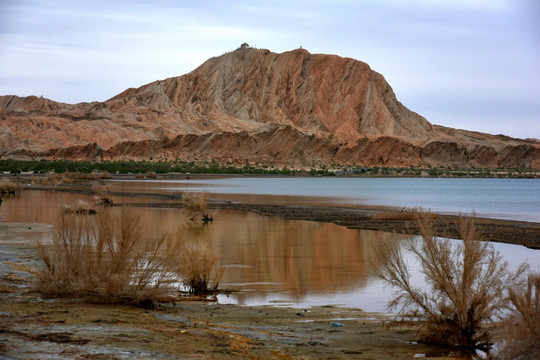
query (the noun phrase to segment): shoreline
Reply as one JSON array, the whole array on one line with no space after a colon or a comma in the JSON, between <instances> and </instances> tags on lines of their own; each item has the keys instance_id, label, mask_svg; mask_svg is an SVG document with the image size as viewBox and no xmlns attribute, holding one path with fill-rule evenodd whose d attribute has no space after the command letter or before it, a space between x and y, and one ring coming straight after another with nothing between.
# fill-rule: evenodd
<instances>
[{"instance_id":1,"label":"shoreline","mask_svg":"<svg viewBox=\"0 0 540 360\"><path fill-rule=\"evenodd\" d=\"M393 314L363 311L362 309L329 305L297 308L282 306L254 306L216 303L200 300L161 304L155 309L144 309L127 305L115 305L94 303L78 298L44 298L32 288L39 262L35 246L13 227L19 235L0 238L1 252L0 267L0 359L74 358L102 360L175 358L182 359L373 359L389 360L428 357L435 359L456 359L458 355L443 347L417 342L419 324L409 322L395 323ZM23 223L20 230L27 230Z\"/></svg>"},{"instance_id":2,"label":"shoreline","mask_svg":"<svg viewBox=\"0 0 540 360\"><path fill-rule=\"evenodd\" d=\"M207 205L207 209L217 209L243 211L247 211L266 216L277 216L289 220L300 220L320 222L327 222L353 229L371 230L398 233L408 235L419 235L419 231L413 219L403 216L407 211L396 211L393 207L381 206L321 205L292 205L212 200L210 193ZM475 216L475 224L483 240L518 245L540 250L540 223L514 220L487 218ZM128 206L170 208L182 208L181 194L143 193L138 193L111 191L112 196L178 201L178 203L165 203L155 202L115 204L117 206ZM457 222L460 217L471 217L467 215L451 215L434 213L434 224L438 236L453 239L459 239L459 226ZM61 191L75 193L94 194L90 183L81 183L76 185L48 186L25 186L23 189L43 191Z\"/></svg>"},{"instance_id":3,"label":"shoreline","mask_svg":"<svg viewBox=\"0 0 540 360\"><path fill-rule=\"evenodd\" d=\"M411 322L392 324L393 315L331 305L298 308L283 306L252 306L212 303L201 301L183 301L160 305L158 309L147 310L130 306L87 303L82 299L45 299L31 289L39 262L35 246L21 233L17 233L17 226L23 231L27 229L24 223L13 227L11 236L0 237L2 251L0 259L0 358L34 359L46 356L53 358L81 358L107 360L155 358L248 359L302 359L323 358L346 359L409 359L415 357L430 357L434 359L460 358L458 354L452 353L447 349L417 342L419 324ZM285 219L329 222L352 228L415 234L413 220L375 220L372 215L392 213L393 209L379 207L300 206L208 201L208 208L252 212L266 216L279 216ZM485 238L511 243L539 245L540 224L523 222L477 218L477 225L486 232ZM113 196L152 199L150 203L118 203L117 206L162 207L182 208L181 195L124 193L113 192ZM91 187L88 183L69 186L39 187L25 187L25 189L93 194ZM458 228L453 224L458 216L437 215L434 221L441 234L452 235ZM161 200L175 200L162 204ZM505 238L513 233L515 237Z\"/></svg>"}]
</instances>

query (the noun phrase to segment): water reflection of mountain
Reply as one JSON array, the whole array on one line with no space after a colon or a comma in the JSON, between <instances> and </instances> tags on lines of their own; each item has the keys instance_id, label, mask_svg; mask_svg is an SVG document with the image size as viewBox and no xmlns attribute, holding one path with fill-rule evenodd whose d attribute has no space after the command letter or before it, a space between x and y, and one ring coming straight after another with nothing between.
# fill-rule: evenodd
<instances>
[{"instance_id":1,"label":"water reflection of mountain","mask_svg":"<svg viewBox=\"0 0 540 360\"><path fill-rule=\"evenodd\" d=\"M286 220L274 217L264 217L249 213L220 214L219 218L223 219L231 216L229 225L223 231L220 226L212 227L210 231L217 251L223 253L223 264L227 266L222 282L226 284L244 284L243 288L255 290L289 291L292 296L299 297L307 293L331 293L363 287L367 281L370 258L370 243L388 235L380 232L350 230L333 224Z\"/></svg>"},{"instance_id":2,"label":"water reflection of mountain","mask_svg":"<svg viewBox=\"0 0 540 360\"><path fill-rule=\"evenodd\" d=\"M328 223L286 220L276 217L256 215L252 213L231 211L215 211L214 222L208 225L204 234L217 253L222 255L222 264L225 270L221 283L226 287L248 290L254 295L263 291L286 292L292 297L300 298L308 293L319 294L342 292L364 287L368 278L368 269L370 261L370 244L390 235L380 232L352 230ZM81 198L91 203L93 199L92 195L30 191L13 201L7 202L3 210L6 220L16 222L39 222L53 224L61 204L70 204ZM140 215L144 225L146 238L155 237L165 232L171 233L187 222L181 209L134 208Z\"/></svg>"},{"instance_id":3,"label":"water reflection of mountain","mask_svg":"<svg viewBox=\"0 0 540 360\"><path fill-rule=\"evenodd\" d=\"M368 270L371 255L370 244L392 235L380 232L354 230L328 223L288 220L270 216L262 216L248 212L228 211L219 211L214 213L214 222L207 227L204 235L211 243L216 252L222 255L222 264L225 270L221 282L224 287L248 290L254 295L261 291L288 292L293 297L300 297L307 293L334 293L364 287L368 278ZM144 216L148 231L173 231L183 222L181 211L174 209L145 209Z\"/></svg>"}]
</instances>

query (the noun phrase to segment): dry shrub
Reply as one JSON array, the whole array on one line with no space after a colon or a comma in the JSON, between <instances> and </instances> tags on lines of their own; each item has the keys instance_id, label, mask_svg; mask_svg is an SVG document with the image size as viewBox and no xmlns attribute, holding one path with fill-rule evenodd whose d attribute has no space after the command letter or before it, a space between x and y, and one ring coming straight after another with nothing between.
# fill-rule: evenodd
<instances>
[{"instance_id":1,"label":"dry shrub","mask_svg":"<svg viewBox=\"0 0 540 360\"><path fill-rule=\"evenodd\" d=\"M165 286L170 276L160 253L165 244L166 237L162 237L154 241L143 241L141 218L128 210L123 210L120 215L116 215L109 209L103 209L96 217L91 217L61 212L58 218L52 244L49 246L39 243L39 253L45 265L39 276L38 290L47 295L58 296L88 296L99 302L113 303L152 304L165 295Z\"/></svg>"},{"instance_id":2,"label":"dry shrub","mask_svg":"<svg viewBox=\"0 0 540 360\"><path fill-rule=\"evenodd\" d=\"M520 289L511 289L509 298L513 307L512 314L505 320L505 335L504 346L502 350L498 355L498 358L506 360L515 359L527 360L540 359L540 273L531 273L528 277L526 286Z\"/></svg>"},{"instance_id":3,"label":"dry shrub","mask_svg":"<svg viewBox=\"0 0 540 360\"><path fill-rule=\"evenodd\" d=\"M76 178L77 178L77 174L72 172L65 172L61 174L60 175L60 180L59 180L61 185L67 185L72 184L74 183Z\"/></svg>"},{"instance_id":4,"label":"dry shrub","mask_svg":"<svg viewBox=\"0 0 540 360\"><path fill-rule=\"evenodd\" d=\"M62 207L64 212L66 213L70 213L83 214L92 215L97 213L96 210L92 209L89 203L85 201L81 200L76 200L74 206L65 205Z\"/></svg>"},{"instance_id":5,"label":"dry shrub","mask_svg":"<svg viewBox=\"0 0 540 360\"><path fill-rule=\"evenodd\" d=\"M100 205L107 206L113 205L113 201L110 188L107 186L101 186L98 184L94 184L96 185L92 186L92 190L96 195L95 200L96 204Z\"/></svg>"},{"instance_id":6,"label":"dry shrub","mask_svg":"<svg viewBox=\"0 0 540 360\"><path fill-rule=\"evenodd\" d=\"M183 199L184 210L187 217L191 220L200 220L204 222L208 222L214 219L206 212L207 200L206 194L182 193Z\"/></svg>"},{"instance_id":7,"label":"dry shrub","mask_svg":"<svg viewBox=\"0 0 540 360\"><path fill-rule=\"evenodd\" d=\"M488 349L490 345L491 335L486 325L498 317L504 309L508 307L508 291L519 285L527 268L523 263L515 273L509 272L508 265L489 243L480 241L474 225L474 219L460 218L459 223L462 241L453 245L449 239L437 238L430 217L420 213L416 221L421 233L420 241L410 243L407 247L419 262L428 288L422 289L411 284L409 270L397 241L380 244L375 250L381 263L375 270L376 274L397 291L389 304L389 309L400 308L400 314L413 310L423 322L422 340L431 343L442 344L473 352L477 349Z\"/></svg>"},{"instance_id":8,"label":"dry shrub","mask_svg":"<svg viewBox=\"0 0 540 360\"><path fill-rule=\"evenodd\" d=\"M101 171L103 172L97 173L99 178L102 179L113 179L113 176L107 171Z\"/></svg>"},{"instance_id":9,"label":"dry shrub","mask_svg":"<svg viewBox=\"0 0 540 360\"><path fill-rule=\"evenodd\" d=\"M62 173L56 173L52 172L48 173L43 176L32 176L31 181L33 185L49 186L68 185L72 184L77 180L83 179L86 180L109 179L113 177L107 172L96 172L90 173L74 172L66 171Z\"/></svg>"},{"instance_id":10,"label":"dry shrub","mask_svg":"<svg viewBox=\"0 0 540 360\"><path fill-rule=\"evenodd\" d=\"M62 173L48 173L43 176L33 176L31 179L32 184L36 185L45 186L49 186L68 185L73 184L76 178L77 178L76 173L68 172L67 171Z\"/></svg>"},{"instance_id":11,"label":"dry shrub","mask_svg":"<svg viewBox=\"0 0 540 360\"><path fill-rule=\"evenodd\" d=\"M181 228L171 237L168 249L168 262L175 273L179 275L181 281L189 290L190 294L195 295L205 295L216 291L219 285L219 281L222 275L222 269L219 267L220 263L220 256L216 255L212 249L205 235L205 224L192 225L192 224Z\"/></svg>"},{"instance_id":12,"label":"dry shrub","mask_svg":"<svg viewBox=\"0 0 540 360\"><path fill-rule=\"evenodd\" d=\"M32 176L31 181L33 185L48 186L54 186L58 184L58 174L52 173L47 173L46 175L42 176Z\"/></svg>"},{"instance_id":13,"label":"dry shrub","mask_svg":"<svg viewBox=\"0 0 540 360\"><path fill-rule=\"evenodd\" d=\"M2 179L2 182L0 182L0 195L3 194L17 195L21 193L22 189L21 185L11 180L6 179Z\"/></svg>"}]
</instances>

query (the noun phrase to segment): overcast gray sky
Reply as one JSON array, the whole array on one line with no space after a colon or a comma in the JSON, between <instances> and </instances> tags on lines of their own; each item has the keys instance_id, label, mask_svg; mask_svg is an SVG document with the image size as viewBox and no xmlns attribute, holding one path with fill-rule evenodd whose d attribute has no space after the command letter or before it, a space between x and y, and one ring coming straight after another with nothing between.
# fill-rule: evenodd
<instances>
[{"instance_id":1,"label":"overcast gray sky","mask_svg":"<svg viewBox=\"0 0 540 360\"><path fill-rule=\"evenodd\" d=\"M312 53L328 53L362 60L386 77L401 102L433 123L453 127L524 138L531 137L540 138L540 0L333 0L265 0L255 1L233 0L159 0L155 1L131 0L65 0L0 0L0 95L41 96L67 103L103 101L130 87L137 87L153 81L188 73L209 58L234 49L244 42L256 47L281 52L303 47Z\"/></svg>"}]
</instances>

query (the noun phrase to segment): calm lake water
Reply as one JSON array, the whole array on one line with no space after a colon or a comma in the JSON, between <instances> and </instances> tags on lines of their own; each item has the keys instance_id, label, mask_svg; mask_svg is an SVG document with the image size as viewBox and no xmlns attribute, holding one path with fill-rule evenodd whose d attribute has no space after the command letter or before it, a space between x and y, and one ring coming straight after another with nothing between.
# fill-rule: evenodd
<instances>
[{"instance_id":1,"label":"calm lake water","mask_svg":"<svg viewBox=\"0 0 540 360\"><path fill-rule=\"evenodd\" d=\"M383 283L369 273L373 262L373 244L391 237L389 233L349 229L332 224L289 220L237 211L217 211L213 213L214 220L203 233L216 252L222 255L221 261L224 271L221 287L243 290L240 294L218 296L220 302L250 305L278 305L304 307L316 305L334 305L361 308L367 311L384 311L392 289L384 289ZM245 178L211 179L167 182L131 181L114 182L113 187L136 192L202 191L212 193L211 198L240 199L245 200L302 203L346 202L353 204L370 198L373 203L384 190L373 190L365 197L357 192L355 196L338 195L354 192L343 188L357 180L370 180L356 183L357 189L364 188L375 180L399 186L391 179ZM51 227L61 204L73 204L79 199L94 203L91 195L56 192L24 191L20 197L6 197L0 208L0 231L0 245L2 239L45 240L51 237ZM136 208L141 215L148 238L158 236L164 232L173 232L186 221L181 209ZM540 252L514 245L494 244L513 268L526 259L534 269L540 270ZM538 190L538 182L516 180L504 183L511 188L529 184L530 194ZM8 232L5 225L11 223L23 223L29 228L27 232ZM423 282L421 273L416 268L414 281L419 284ZM141 201L141 199L115 198L115 202ZM327 197L315 197L308 194L321 194L322 185L329 189L322 191ZM528 212L518 208L515 213L522 215ZM393 206L408 206L404 203L389 204ZM411 186L410 179L395 179L406 181ZM411 266L415 267L415 262L409 259ZM268 190L256 190L257 186ZM252 187L241 187L247 183ZM503 192L510 191L503 186Z\"/></svg>"},{"instance_id":2,"label":"calm lake water","mask_svg":"<svg viewBox=\"0 0 540 360\"><path fill-rule=\"evenodd\" d=\"M308 203L319 202L355 205L379 205L397 207L419 207L441 213L459 213L470 214L475 211L478 216L496 218L540 222L540 179L424 178L342 178L320 177L230 177L228 178L216 178L185 180L155 181L154 186L142 185L146 188L154 188L162 191L175 190L212 193L218 198L227 198L227 195L262 195L281 196L285 202L287 197L291 197L290 202L295 203L299 201ZM136 182L131 185L137 187Z\"/></svg>"}]
</instances>

